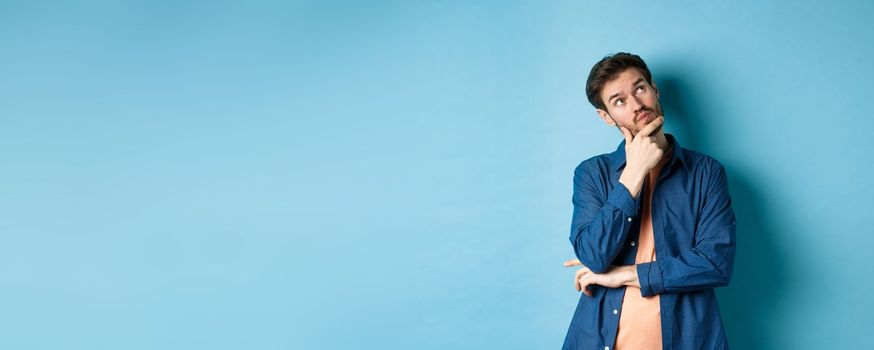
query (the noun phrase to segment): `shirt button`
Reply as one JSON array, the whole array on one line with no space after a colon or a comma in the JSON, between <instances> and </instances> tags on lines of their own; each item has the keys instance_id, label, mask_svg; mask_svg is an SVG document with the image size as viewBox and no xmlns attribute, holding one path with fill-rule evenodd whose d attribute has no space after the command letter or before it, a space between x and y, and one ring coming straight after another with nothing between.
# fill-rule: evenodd
<instances>
[{"instance_id":1,"label":"shirt button","mask_svg":"<svg viewBox=\"0 0 874 350\"><path fill-rule=\"evenodd\" d=\"M605 350L609 350L611 348L609 346L605 346L604 348Z\"/></svg>"},{"instance_id":2,"label":"shirt button","mask_svg":"<svg viewBox=\"0 0 874 350\"><path fill-rule=\"evenodd\" d=\"M628 219L628 222L632 222L632 218L630 216Z\"/></svg>"},{"instance_id":3,"label":"shirt button","mask_svg":"<svg viewBox=\"0 0 874 350\"><path fill-rule=\"evenodd\" d=\"M636 242L635 241L631 241L630 245L633 246L637 245L636 244Z\"/></svg>"},{"instance_id":4,"label":"shirt button","mask_svg":"<svg viewBox=\"0 0 874 350\"><path fill-rule=\"evenodd\" d=\"M616 309L614 309L613 312L614 315L618 314L618 310Z\"/></svg>"}]
</instances>

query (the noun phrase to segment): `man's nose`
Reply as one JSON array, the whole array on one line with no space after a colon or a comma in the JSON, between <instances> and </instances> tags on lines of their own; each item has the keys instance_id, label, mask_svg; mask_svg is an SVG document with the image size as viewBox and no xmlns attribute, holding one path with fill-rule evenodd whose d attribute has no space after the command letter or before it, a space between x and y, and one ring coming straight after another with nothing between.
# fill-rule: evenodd
<instances>
[{"instance_id":1,"label":"man's nose","mask_svg":"<svg viewBox=\"0 0 874 350\"><path fill-rule=\"evenodd\" d=\"M638 112L643 109L644 105L637 97L633 97L629 99L629 104L630 102L633 111Z\"/></svg>"}]
</instances>

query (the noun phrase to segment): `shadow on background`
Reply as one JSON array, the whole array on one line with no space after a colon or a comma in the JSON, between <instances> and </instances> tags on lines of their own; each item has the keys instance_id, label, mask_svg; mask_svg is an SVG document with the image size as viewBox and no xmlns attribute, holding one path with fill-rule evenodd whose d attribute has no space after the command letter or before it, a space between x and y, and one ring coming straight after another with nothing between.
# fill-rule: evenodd
<instances>
[{"instance_id":1,"label":"shadow on background","mask_svg":"<svg viewBox=\"0 0 874 350\"><path fill-rule=\"evenodd\" d=\"M737 247L731 283L728 287L717 289L721 312L731 348L749 350L782 348L773 337L774 332L770 325L780 319L777 301L786 296L792 280L786 255L776 243L778 231L765 204L768 184L757 180L757 175L744 172L745 164L730 164L720 160L726 169L733 208L737 219ZM669 126L668 132L676 135L681 146L707 154L712 150L732 145L718 145L710 143L712 132L707 120L731 117L717 114L707 108L709 104L701 99L694 84L696 78L690 74L683 75L683 70L665 70L658 73L668 73L655 78L659 88L661 101ZM737 142L743 142L742 136Z\"/></svg>"}]
</instances>

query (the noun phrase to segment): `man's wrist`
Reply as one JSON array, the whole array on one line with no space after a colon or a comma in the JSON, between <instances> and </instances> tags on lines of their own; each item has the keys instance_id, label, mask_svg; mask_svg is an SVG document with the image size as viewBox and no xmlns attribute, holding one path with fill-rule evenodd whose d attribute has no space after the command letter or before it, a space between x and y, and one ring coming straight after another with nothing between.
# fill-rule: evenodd
<instances>
[{"instance_id":1,"label":"man's wrist","mask_svg":"<svg viewBox=\"0 0 874 350\"><path fill-rule=\"evenodd\" d=\"M641 189L645 177L632 169L625 168L620 176L619 181L622 184L626 187L633 198L637 198L637 196Z\"/></svg>"},{"instance_id":2,"label":"man's wrist","mask_svg":"<svg viewBox=\"0 0 874 350\"><path fill-rule=\"evenodd\" d=\"M640 287L637 271L637 265L627 265L625 268L626 279L625 285L627 286Z\"/></svg>"}]
</instances>

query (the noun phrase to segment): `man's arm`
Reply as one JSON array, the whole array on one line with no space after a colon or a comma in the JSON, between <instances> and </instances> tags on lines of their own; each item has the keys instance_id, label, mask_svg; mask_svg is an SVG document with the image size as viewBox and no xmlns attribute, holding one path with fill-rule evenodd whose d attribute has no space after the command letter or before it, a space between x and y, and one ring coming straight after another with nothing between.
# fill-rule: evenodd
<instances>
[{"instance_id":1,"label":"man's arm","mask_svg":"<svg viewBox=\"0 0 874 350\"><path fill-rule=\"evenodd\" d=\"M661 116L645 126L634 138L627 129L621 128L625 138L626 164L618 183L614 184L611 192L607 194L606 201L602 201L597 188L601 186L604 178L610 178L609 174L599 173L598 179L592 174L599 169L586 169L582 166L575 169L573 202L574 206L570 240L578 259L595 273L604 273L610 268L610 264L623 247L634 216L637 215L638 204L636 200L646 174L655 166L663 154L650 134L664 123Z\"/></svg>"},{"instance_id":2,"label":"man's arm","mask_svg":"<svg viewBox=\"0 0 874 350\"><path fill-rule=\"evenodd\" d=\"M656 261L635 265L641 291L644 297L664 293L677 293L718 287L728 285L732 272L735 249L736 221L731 202L724 168L713 159L704 202L698 222L694 246L676 256L658 257Z\"/></svg>"},{"instance_id":3,"label":"man's arm","mask_svg":"<svg viewBox=\"0 0 874 350\"><path fill-rule=\"evenodd\" d=\"M628 265L624 266L612 266L606 273L596 273L584 266L576 271L574 285L577 291L581 291L590 297L592 294L587 287L592 284L596 284L610 288L617 288L623 286L634 286L639 288L638 278L635 265ZM583 265L578 259L573 259L565 262L563 266L570 267Z\"/></svg>"},{"instance_id":4,"label":"man's arm","mask_svg":"<svg viewBox=\"0 0 874 350\"><path fill-rule=\"evenodd\" d=\"M620 184L614 185L612 191L608 193L606 201L602 201L596 186L596 181L589 172L597 171L597 169L588 170L581 166L576 169L574 179L574 192L572 201L574 206L570 240L576 256L583 264L596 273L602 273L607 271L612 261L622 249L628 233L632 224L632 218L637 215L638 206L635 200L624 186Z\"/></svg>"}]
</instances>

